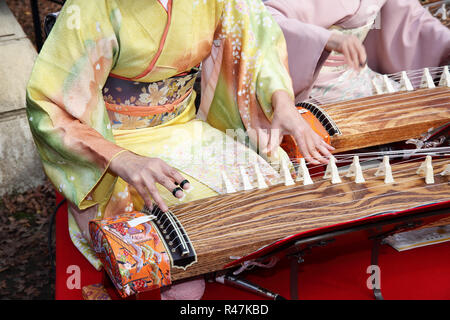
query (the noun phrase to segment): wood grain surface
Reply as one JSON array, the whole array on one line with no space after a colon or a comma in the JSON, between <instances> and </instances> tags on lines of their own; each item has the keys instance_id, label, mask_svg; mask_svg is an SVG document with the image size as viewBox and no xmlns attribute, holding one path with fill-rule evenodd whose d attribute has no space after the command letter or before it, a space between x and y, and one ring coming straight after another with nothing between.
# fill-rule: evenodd
<instances>
[{"instance_id":1,"label":"wood grain surface","mask_svg":"<svg viewBox=\"0 0 450 320\"><path fill-rule=\"evenodd\" d=\"M426 204L450 200L449 177L440 175L449 159L434 160L435 183L426 185L423 177L416 174L420 162L391 165L395 183L388 185L384 184L383 178L374 176L375 168L364 172L366 183L356 184L341 174L342 183L334 185L329 181L321 178L315 179L313 185L303 186L300 182L293 186L276 185L263 190L246 191L212 197L173 207L171 209L185 228L198 255L198 262L186 270L172 269L172 280L181 279L222 269L224 265L231 262L230 256L243 256L283 238L305 231L350 221L379 213L403 210Z\"/></svg>"},{"instance_id":2,"label":"wood grain surface","mask_svg":"<svg viewBox=\"0 0 450 320\"><path fill-rule=\"evenodd\" d=\"M341 131L341 135L334 135L331 139L331 144L336 148L336 152L340 152L389 143L396 142L418 137L432 128L436 128L450 122L450 87L438 87L433 89L421 89L410 92L402 92L380 95L327 105L321 107L335 122Z\"/></svg>"}]
</instances>

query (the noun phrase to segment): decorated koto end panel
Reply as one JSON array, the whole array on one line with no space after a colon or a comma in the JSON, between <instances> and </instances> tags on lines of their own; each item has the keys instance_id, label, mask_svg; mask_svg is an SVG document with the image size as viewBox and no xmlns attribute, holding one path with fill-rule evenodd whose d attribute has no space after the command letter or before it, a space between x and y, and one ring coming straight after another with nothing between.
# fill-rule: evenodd
<instances>
[{"instance_id":1,"label":"decorated koto end panel","mask_svg":"<svg viewBox=\"0 0 450 320\"><path fill-rule=\"evenodd\" d=\"M170 269L170 260L165 247L160 237L153 224L149 221L139 224L131 223L137 219L146 215L139 212L133 212L102 220L94 220L90 222L90 233L94 249L107 273L121 296L124 298L128 296L147 291L171 284Z\"/></svg>"}]
</instances>

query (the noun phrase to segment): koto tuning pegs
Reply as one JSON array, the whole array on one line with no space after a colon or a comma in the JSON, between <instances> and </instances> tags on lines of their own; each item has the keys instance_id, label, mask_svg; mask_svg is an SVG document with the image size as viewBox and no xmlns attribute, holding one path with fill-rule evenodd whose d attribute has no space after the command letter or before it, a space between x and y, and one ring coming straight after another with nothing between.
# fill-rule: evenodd
<instances>
[{"instance_id":1,"label":"koto tuning pegs","mask_svg":"<svg viewBox=\"0 0 450 320\"><path fill-rule=\"evenodd\" d=\"M249 178L247 174L242 166L240 166L240 170L242 181L243 182L244 190L249 190L253 189L253 187L250 182Z\"/></svg>"},{"instance_id":2,"label":"koto tuning pegs","mask_svg":"<svg viewBox=\"0 0 450 320\"><path fill-rule=\"evenodd\" d=\"M304 158L300 158L300 164L298 168L297 177L296 181L303 181L303 185L308 185L313 184L313 182L311 178Z\"/></svg>"},{"instance_id":3,"label":"koto tuning pegs","mask_svg":"<svg viewBox=\"0 0 450 320\"><path fill-rule=\"evenodd\" d=\"M284 179L284 184L287 186L294 185L295 183L293 179L292 178L287 161L285 158L281 158L281 172L280 172Z\"/></svg>"},{"instance_id":4,"label":"koto tuning pegs","mask_svg":"<svg viewBox=\"0 0 450 320\"><path fill-rule=\"evenodd\" d=\"M443 21L447 20L448 16L447 15L446 3L442 3L441 7L435 12L433 16L436 17L440 16L442 18L439 18Z\"/></svg>"},{"instance_id":5,"label":"koto tuning pegs","mask_svg":"<svg viewBox=\"0 0 450 320\"><path fill-rule=\"evenodd\" d=\"M435 88L435 85L432 77L428 68L424 68L424 71L422 76L420 88Z\"/></svg>"},{"instance_id":6,"label":"koto tuning pegs","mask_svg":"<svg viewBox=\"0 0 450 320\"><path fill-rule=\"evenodd\" d=\"M385 90L386 93L395 93L396 91L393 86L390 80L387 75L383 75L383 86Z\"/></svg>"},{"instance_id":7,"label":"koto tuning pegs","mask_svg":"<svg viewBox=\"0 0 450 320\"><path fill-rule=\"evenodd\" d=\"M450 87L450 77L449 66L445 66L442 73L439 84L440 87Z\"/></svg>"},{"instance_id":8,"label":"koto tuning pegs","mask_svg":"<svg viewBox=\"0 0 450 320\"><path fill-rule=\"evenodd\" d=\"M334 156L331 156L329 160L329 162L326 168L325 174L324 174L323 178L326 179L331 178L331 183L334 184L340 183L342 182L340 178L338 170L336 164L336 160Z\"/></svg>"},{"instance_id":9,"label":"koto tuning pegs","mask_svg":"<svg viewBox=\"0 0 450 320\"><path fill-rule=\"evenodd\" d=\"M354 179L355 183L364 183L365 181L362 171L361 165L360 165L358 156L354 156L353 159L353 161L349 168L347 172L346 177L355 177Z\"/></svg>"},{"instance_id":10,"label":"koto tuning pegs","mask_svg":"<svg viewBox=\"0 0 450 320\"><path fill-rule=\"evenodd\" d=\"M263 189L268 188L268 187L262 174L258 164L255 161L254 166L254 168L256 176L257 177L258 189Z\"/></svg>"},{"instance_id":11,"label":"koto tuning pegs","mask_svg":"<svg viewBox=\"0 0 450 320\"><path fill-rule=\"evenodd\" d=\"M417 174L421 174L424 173L425 175L425 180L426 184L433 184L434 182L434 175L431 156L427 155L425 159L422 163L419 168L416 172Z\"/></svg>"},{"instance_id":12,"label":"koto tuning pegs","mask_svg":"<svg viewBox=\"0 0 450 320\"><path fill-rule=\"evenodd\" d=\"M375 90L376 94L394 93L397 91L396 90L393 86L392 82L391 81L387 75L383 75L381 79L382 79L382 84L380 85L377 83L375 79L372 79L372 84Z\"/></svg>"},{"instance_id":13,"label":"koto tuning pegs","mask_svg":"<svg viewBox=\"0 0 450 320\"><path fill-rule=\"evenodd\" d=\"M414 89L414 88L411 83L406 72L407 71L402 71L401 75L400 86L400 90L413 91Z\"/></svg>"},{"instance_id":14,"label":"koto tuning pegs","mask_svg":"<svg viewBox=\"0 0 450 320\"><path fill-rule=\"evenodd\" d=\"M224 186L224 191L225 189L226 193L235 193L236 191L232 184L228 178L225 172L223 171L220 173L222 174L222 178Z\"/></svg>"},{"instance_id":15,"label":"koto tuning pegs","mask_svg":"<svg viewBox=\"0 0 450 320\"><path fill-rule=\"evenodd\" d=\"M378 85L374 79L372 79L372 84L375 90L376 94L383 94L384 92L382 88Z\"/></svg>"},{"instance_id":16,"label":"koto tuning pegs","mask_svg":"<svg viewBox=\"0 0 450 320\"><path fill-rule=\"evenodd\" d=\"M394 180L392 174L392 170L389 161L389 156L384 156L382 162L375 173L375 176L383 176L385 177L384 182L385 184L394 183Z\"/></svg>"}]
</instances>

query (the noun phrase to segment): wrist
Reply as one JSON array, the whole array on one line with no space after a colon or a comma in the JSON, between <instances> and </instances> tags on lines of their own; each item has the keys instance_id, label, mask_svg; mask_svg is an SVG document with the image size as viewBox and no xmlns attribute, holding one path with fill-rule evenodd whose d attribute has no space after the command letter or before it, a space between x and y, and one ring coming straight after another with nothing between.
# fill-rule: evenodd
<instances>
[{"instance_id":1,"label":"wrist","mask_svg":"<svg viewBox=\"0 0 450 320\"><path fill-rule=\"evenodd\" d=\"M325 49L330 52L333 51L338 51L340 44L342 40L342 35L336 32L331 32L330 36L326 44Z\"/></svg>"},{"instance_id":2,"label":"wrist","mask_svg":"<svg viewBox=\"0 0 450 320\"><path fill-rule=\"evenodd\" d=\"M125 159L131 155L133 154L129 150L123 149L123 150L118 152L110 161L109 163L108 170L109 171L116 175L119 175L120 169L123 163L127 162L126 161Z\"/></svg>"},{"instance_id":3,"label":"wrist","mask_svg":"<svg viewBox=\"0 0 450 320\"><path fill-rule=\"evenodd\" d=\"M292 97L287 91L281 90L276 90L272 95L272 106L274 110L278 110L284 106L285 107L289 105L294 106L294 101Z\"/></svg>"}]
</instances>

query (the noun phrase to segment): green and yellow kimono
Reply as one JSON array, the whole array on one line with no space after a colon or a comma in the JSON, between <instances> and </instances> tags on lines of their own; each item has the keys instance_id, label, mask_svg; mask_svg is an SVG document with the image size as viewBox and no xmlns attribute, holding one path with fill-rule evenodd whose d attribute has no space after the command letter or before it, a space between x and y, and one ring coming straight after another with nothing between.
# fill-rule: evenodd
<instances>
[{"instance_id":1,"label":"green and yellow kimono","mask_svg":"<svg viewBox=\"0 0 450 320\"><path fill-rule=\"evenodd\" d=\"M293 96L287 65L286 47L282 32L259 0L95 0L68 0L64 6L51 33L37 58L27 90L27 110L31 129L47 175L59 192L69 200L69 227L73 242L98 269L100 264L91 251L83 233L89 220L141 209L143 202L134 189L108 171L108 166L112 159L125 150L149 157L159 157L178 170L190 181L194 188L182 201L190 201L224 192L221 175L224 171L237 190L242 189L241 169L247 172L252 183L256 180L252 163L257 162L268 183L278 183L279 174L268 162L254 151L224 132L228 129L238 129L252 132L252 128L267 127L272 115L271 98L274 91L283 90ZM194 81L203 60L202 101L196 118ZM163 198L169 206L180 202L169 192L158 185Z\"/></svg>"}]
</instances>

